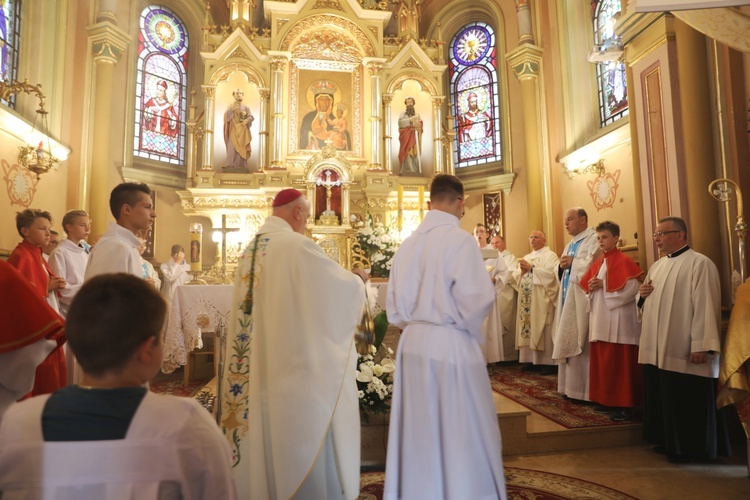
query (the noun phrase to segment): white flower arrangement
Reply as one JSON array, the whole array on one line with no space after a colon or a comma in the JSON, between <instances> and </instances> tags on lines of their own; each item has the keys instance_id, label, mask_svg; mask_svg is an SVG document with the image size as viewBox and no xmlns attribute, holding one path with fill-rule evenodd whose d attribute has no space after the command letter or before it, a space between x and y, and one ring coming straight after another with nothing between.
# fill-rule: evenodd
<instances>
[{"instance_id":1,"label":"white flower arrangement","mask_svg":"<svg viewBox=\"0 0 750 500\"><path fill-rule=\"evenodd\" d=\"M368 354L358 356L356 376L359 393L359 403L365 422L367 418L367 412L378 414L383 414L388 412L390 408L390 402L393 391L393 373L395 369L395 363L390 357L394 352L384 344L381 344L379 348L371 345Z\"/></svg>"},{"instance_id":2,"label":"white flower arrangement","mask_svg":"<svg viewBox=\"0 0 750 500\"><path fill-rule=\"evenodd\" d=\"M367 252L371 265L371 274L375 277L389 277L394 255L400 243L398 232L393 229L384 225L381 222L373 223L372 218L368 216L363 227L359 229L355 235L362 249Z\"/></svg>"}]
</instances>

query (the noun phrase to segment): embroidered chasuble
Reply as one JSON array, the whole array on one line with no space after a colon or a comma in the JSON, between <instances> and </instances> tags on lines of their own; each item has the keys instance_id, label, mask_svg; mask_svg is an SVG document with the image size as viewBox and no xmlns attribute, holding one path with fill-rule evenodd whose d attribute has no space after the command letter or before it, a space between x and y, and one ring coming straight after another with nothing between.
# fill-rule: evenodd
<instances>
[{"instance_id":1,"label":"embroidered chasuble","mask_svg":"<svg viewBox=\"0 0 750 500\"><path fill-rule=\"evenodd\" d=\"M512 273L518 289L518 312L516 330L516 348L527 347L537 351L543 351L549 346L545 346L544 333L545 328L549 328L554 318L555 306L559 288L556 272L559 257L547 247L528 254L522 258L534 266L532 272L528 272L521 276L520 266Z\"/></svg>"},{"instance_id":2,"label":"embroidered chasuble","mask_svg":"<svg viewBox=\"0 0 750 500\"><path fill-rule=\"evenodd\" d=\"M365 291L361 279L330 259L313 241L296 232L281 218L270 216L242 254L237 271L233 311L227 345L221 427L230 443L240 498L285 499L316 489L322 482L331 487L324 493L317 493L319 498L356 498L359 493L360 434L354 334L364 309ZM330 479L332 465L336 478Z\"/></svg>"}]
</instances>

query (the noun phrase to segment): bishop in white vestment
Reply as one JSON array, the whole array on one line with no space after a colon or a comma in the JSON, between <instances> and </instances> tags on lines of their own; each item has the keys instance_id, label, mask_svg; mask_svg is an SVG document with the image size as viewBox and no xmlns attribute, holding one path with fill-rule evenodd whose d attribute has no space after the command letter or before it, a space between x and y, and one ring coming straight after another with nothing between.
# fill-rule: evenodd
<instances>
[{"instance_id":1,"label":"bishop in white vestment","mask_svg":"<svg viewBox=\"0 0 750 500\"><path fill-rule=\"evenodd\" d=\"M221 425L233 451L233 463L240 497L260 500L297 498L322 499L355 499L359 495L360 459L360 430L354 335L363 311L366 295L362 279L329 258L321 248L303 234L310 209L309 202L295 189L286 189L276 195L273 211L243 253L238 266L234 302L237 306L231 321L227 348Z\"/></svg>"}]
</instances>

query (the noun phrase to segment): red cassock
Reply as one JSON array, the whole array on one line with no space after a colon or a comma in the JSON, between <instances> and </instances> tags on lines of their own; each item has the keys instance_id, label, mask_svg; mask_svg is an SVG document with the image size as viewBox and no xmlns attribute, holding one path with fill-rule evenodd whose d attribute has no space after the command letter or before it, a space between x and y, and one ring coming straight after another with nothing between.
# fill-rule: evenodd
<instances>
[{"instance_id":1,"label":"red cassock","mask_svg":"<svg viewBox=\"0 0 750 500\"><path fill-rule=\"evenodd\" d=\"M5 300L0 302L2 316L9 326L3 332L0 341L0 352L5 352L25 346L44 337L57 340L58 346L39 366L36 371L34 386L31 395L51 393L67 385L67 379L64 350L60 348L65 341L63 325L64 321L46 302L49 277L54 275L49 265L43 257L41 249L23 240L13 251L8 259L8 264L15 267L17 271L32 286L11 288L15 300ZM3 265L0 276L4 282L10 279L9 274L13 270ZM10 289L3 286L4 291Z\"/></svg>"}]
</instances>

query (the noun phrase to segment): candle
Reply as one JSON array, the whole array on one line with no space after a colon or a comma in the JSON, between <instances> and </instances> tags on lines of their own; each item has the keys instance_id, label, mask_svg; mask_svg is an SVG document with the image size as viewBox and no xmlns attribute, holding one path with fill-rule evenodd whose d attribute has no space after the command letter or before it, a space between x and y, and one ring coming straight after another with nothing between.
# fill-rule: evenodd
<instances>
[{"instance_id":1,"label":"candle","mask_svg":"<svg viewBox=\"0 0 750 500\"><path fill-rule=\"evenodd\" d=\"M201 254L202 236L203 229L202 228L202 224L198 223L190 224L190 242L189 259L191 272L201 272L202 270Z\"/></svg>"},{"instance_id":2,"label":"candle","mask_svg":"<svg viewBox=\"0 0 750 500\"><path fill-rule=\"evenodd\" d=\"M419 186L418 189L418 206L420 221L423 220L424 214L424 186Z\"/></svg>"},{"instance_id":3,"label":"candle","mask_svg":"<svg viewBox=\"0 0 750 500\"><path fill-rule=\"evenodd\" d=\"M397 210L398 208L397 221L397 227L398 231L401 231L403 226L403 199L404 193L403 186L399 185L398 187Z\"/></svg>"}]
</instances>

